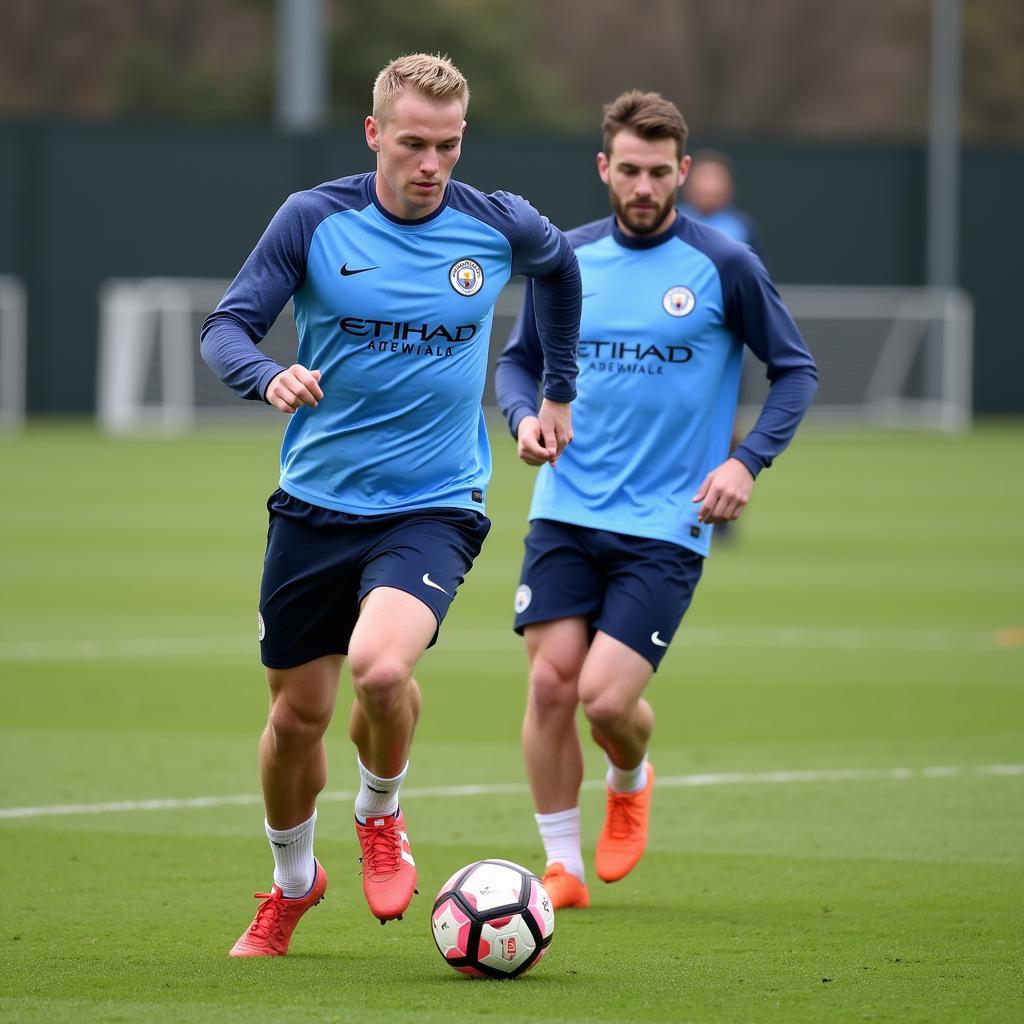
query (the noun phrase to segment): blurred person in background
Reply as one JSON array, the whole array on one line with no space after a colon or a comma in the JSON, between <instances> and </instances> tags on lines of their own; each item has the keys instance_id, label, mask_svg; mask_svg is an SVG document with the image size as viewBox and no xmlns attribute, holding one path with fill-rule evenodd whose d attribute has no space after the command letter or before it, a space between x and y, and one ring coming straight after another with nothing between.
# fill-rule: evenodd
<instances>
[{"instance_id":1,"label":"blurred person in background","mask_svg":"<svg viewBox=\"0 0 1024 1024\"><path fill-rule=\"evenodd\" d=\"M312 851L317 796L327 782L325 734L332 717L342 666L347 655L354 693L348 730L359 754L355 815L366 901L380 923L401 918L415 892L416 872L399 797L422 696L412 673L422 653L435 642L446 612L490 529L483 509L491 462L481 406L493 305L510 275L522 273L534 281L537 326L545 358L544 399L529 445L537 458L556 460L571 437L580 299L579 266L569 241L523 199L503 191L487 195L449 178L461 152L469 92L465 78L447 58L418 53L391 61L377 77L364 137L376 157L376 171L338 179L287 198L202 330L202 353L212 368L241 398L265 402L290 417L282 442L280 487L268 500L270 521L259 605L259 638L270 691L269 718L258 749L268 837L274 858L274 884L230 954L242 957L284 955L299 917L322 898L328 879ZM291 298L299 337L298 363L283 368L256 347Z\"/></svg>"},{"instance_id":2,"label":"blurred person in background","mask_svg":"<svg viewBox=\"0 0 1024 1024\"><path fill-rule=\"evenodd\" d=\"M608 189L613 215L569 232L583 276L579 393L573 414L578 437L554 468L534 447L544 355L536 325L537 289L528 286L524 304L496 371L497 395L524 462L540 466L529 516L531 523L515 605L514 629L525 637L529 666L528 700L523 727L524 754L547 861L544 882L556 908L589 906L582 856L579 799L584 763L575 714L581 704L593 738L606 754L606 818L595 850L596 875L608 883L622 878L639 862L646 845L654 772L647 755L655 717L643 695L691 600L717 525L740 517L757 477L788 445L816 390L816 365L754 250L686 217L676 207L677 192L690 171L685 121L676 106L658 94L631 91L606 106L597 171ZM771 387L756 425L738 446L730 446L744 345L766 364Z\"/></svg>"},{"instance_id":3,"label":"blurred person in background","mask_svg":"<svg viewBox=\"0 0 1024 1024\"><path fill-rule=\"evenodd\" d=\"M735 188L732 164L727 155L717 150L705 149L695 152L683 189L683 202L679 205L680 212L691 219L721 232L730 238L748 245L763 258L760 242L754 220L749 214L735 205Z\"/></svg>"}]
</instances>

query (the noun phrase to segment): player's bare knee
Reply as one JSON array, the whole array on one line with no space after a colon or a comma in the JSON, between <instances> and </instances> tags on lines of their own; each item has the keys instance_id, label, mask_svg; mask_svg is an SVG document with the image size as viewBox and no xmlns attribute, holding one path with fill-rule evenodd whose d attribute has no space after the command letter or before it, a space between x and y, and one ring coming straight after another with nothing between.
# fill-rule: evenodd
<instances>
[{"instance_id":1,"label":"player's bare knee","mask_svg":"<svg viewBox=\"0 0 1024 1024\"><path fill-rule=\"evenodd\" d=\"M591 727L600 731L613 730L630 719L635 702L613 691L600 691L595 694L583 696L582 701L584 712Z\"/></svg>"},{"instance_id":2,"label":"player's bare knee","mask_svg":"<svg viewBox=\"0 0 1024 1024\"><path fill-rule=\"evenodd\" d=\"M558 664L538 656L531 665L529 681L529 702L534 711L540 714L563 711L574 712L578 699L577 689L578 673L570 666Z\"/></svg>"},{"instance_id":3,"label":"player's bare knee","mask_svg":"<svg viewBox=\"0 0 1024 1024\"><path fill-rule=\"evenodd\" d=\"M271 705L268 724L275 746L279 750L301 750L315 745L321 741L327 729L330 719L329 711L290 700L286 695L280 695Z\"/></svg>"},{"instance_id":4,"label":"player's bare knee","mask_svg":"<svg viewBox=\"0 0 1024 1024\"><path fill-rule=\"evenodd\" d=\"M410 683L410 669L403 661L388 654L379 654L372 656L352 656L349 660L354 692L363 707L370 714L385 714L401 701L407 699Z\"/></svg>"}]
</instances>

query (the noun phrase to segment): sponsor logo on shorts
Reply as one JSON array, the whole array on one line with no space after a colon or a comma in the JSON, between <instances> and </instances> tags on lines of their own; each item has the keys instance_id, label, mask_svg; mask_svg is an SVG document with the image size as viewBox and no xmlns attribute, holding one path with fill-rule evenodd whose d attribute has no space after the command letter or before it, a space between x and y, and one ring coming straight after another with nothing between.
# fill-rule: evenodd
<instances>
[{"instance_id":1,"label":"sponsor logo on shorts","mask_svg":"<svg viewBox=\"0 0 1024 1024\"><path fill-rule=\"evenodd\" d=\"M449 273L449 279L453 290L462 295L469 296L475 295L481 288L484 282L484 273L480 264L469 258L460 260L452 264Z\"/></svg>"},{"instance_id":2,"label":"sponsor logo on shorts","mask_svg":"<svg viewBox=\"0 0 1024 1024\"><path fill-rule=\"evenodd\" d=\"M429 572L423 574L422 582L427 586L440 591L448 596L450 596L446 590L429 578Z\"/></svg>"},{"instance_id":3,"label":"sponsor logo on shorts","mask_svg":"<svg viewBox=\"0 0 1024 1024\"><path fill-rule=\"evenodd\" d=\"M675 317L684 317L691 313L695 307L696 301L694 294L690 289L684 286L674 286L667 291L663 297L662 304L665 311Z\"/></svg>"},{"instance_id":4,"label":"sponsor logo on shorts","mask_svg":"<svg viewBox=\"0 0 1024 1024\"><path fill-rule=\"evenodd\" d=\"M258 639L261 643L265 637L266 630L264 621L261 613L258 613Z\"/></svg>"},{"instance_id":5,"label":"sponsor logo on shorts","mask_svg":"<svg viewBox=\"0 0 1024 1024\"><path fill-rule=\"evenodd\" d=\"M651 642L657 646L662 647L667 647L668 643L662 640L659 635L659 631L655 630L651 635Z\"/></svg>"},{"instance_id":6,"label":"sponsor logo on shorts","mask_svg":"<svg viewBox=\"0 0 1024 1024\"><path fill-rule=\"evenodd\" d=\"M532 589L527 585L522 583L518 588L515 594L514 603L514 609L517 614L520 614L528 608L532 600Z\"/></svg>"}]
</instances>

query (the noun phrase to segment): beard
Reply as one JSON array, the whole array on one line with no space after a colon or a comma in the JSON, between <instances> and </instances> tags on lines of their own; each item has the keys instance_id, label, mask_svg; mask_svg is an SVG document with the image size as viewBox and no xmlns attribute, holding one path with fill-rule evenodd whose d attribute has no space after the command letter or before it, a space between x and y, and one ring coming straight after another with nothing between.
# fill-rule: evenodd
<instances>
[{"instance_id":1,"label":"beard","mask_svg":"<svg viewBox=\"0 0 1024 1024\"><path fill-rule=\"evenodd\" d=\"M675 206L675 195L670 196L659 208L647 207L639 211L631 209L630 205L621 201L613 189L609 185L609 199L615 215L621 224L636 236L647 236L655 234L664 228Z\"/></svg>"}]
</instances>

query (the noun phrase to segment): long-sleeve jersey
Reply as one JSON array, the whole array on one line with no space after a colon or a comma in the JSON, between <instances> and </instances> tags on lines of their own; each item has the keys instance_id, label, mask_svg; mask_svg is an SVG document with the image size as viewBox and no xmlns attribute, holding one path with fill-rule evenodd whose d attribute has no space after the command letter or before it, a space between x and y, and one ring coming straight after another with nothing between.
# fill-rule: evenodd
<instances>
[{"instance_id":1,"label":"long-sleeve jersey","mask_svg":"<svg viewBox=\"0 0 1024 1024\"><path fill-rule=\"evenodd\" d=\"M677 543L706 556L714 528L696 521L700 505L691 502L708 472L728 458L738 394L743 345L747 345L766 366L771 387L755 427L731 454L757 476L789 443L817 388L816 365L760 260L750 248L679 215L668 229L648 238L623 235L612 216L567 233L578 254L583 282L583 309L580 333L578 398L573 407L574 439L555 466L540 467L529 516ZM543 359L535 323L535 296L528 287L525 303L496 369L497 397L514 435L522 418L535 412Z\"/></svg>"},{"instance_id":2,"label":"long-sleeve jersey","mask_svg":"<svg viewBox=\"0 0 1024 1024\"><path fill-rule=\"evenodd\" d=\"M483 510L491 459L480 401L486 377L488 347L495 301L511 274L533 278L539 343L544 350L543 394L559 403L574 400L580 297L579 269L568 239L519 196L501 192L488 195L450 180L438 210L419 220L402 220L386 212L376 198L373 173L343 178L288 197L202 329L202 356L230 388L245 399L263 400L270 380L284 369L256 347L291 297L298 336L297 363L321 371L323 398L315 408L302 406L289 418L281 450L281 487L289 494L322 507L364 516L438 506Z\"/></svg>"}]
</instances>

